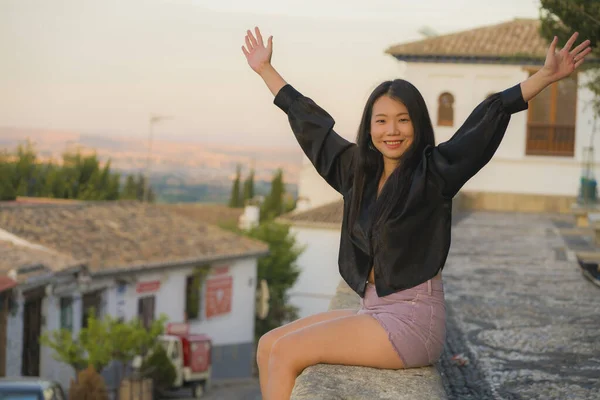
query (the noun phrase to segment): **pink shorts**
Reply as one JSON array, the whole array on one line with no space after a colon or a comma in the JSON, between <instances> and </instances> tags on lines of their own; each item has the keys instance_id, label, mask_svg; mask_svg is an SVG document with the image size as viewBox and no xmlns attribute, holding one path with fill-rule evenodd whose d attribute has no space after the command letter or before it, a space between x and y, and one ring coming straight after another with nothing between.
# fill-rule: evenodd
<instances>
[{"instance_id":1,"label":"pink shorts","mask_svg":"<svg viewBox=\"0 0 600 400\"><path fill-rule=\"evenodd\" d=\"M377 320L385 330L391 343L402 361L405 368L420 367L434 364L440 357L444 347L446 331L446 312L442 279L438 276L418 286L379 298L373 284L367 283L365 297L361 299L361 307L357 314L368 314Z\"/></svg>"}]
</instances>

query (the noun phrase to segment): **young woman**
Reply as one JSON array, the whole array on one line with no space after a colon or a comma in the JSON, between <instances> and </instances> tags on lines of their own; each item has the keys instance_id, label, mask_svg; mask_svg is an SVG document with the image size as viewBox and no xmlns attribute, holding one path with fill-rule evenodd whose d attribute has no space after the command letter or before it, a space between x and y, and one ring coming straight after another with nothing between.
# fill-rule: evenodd
<instances>
[{"instance_id":1,"label":"young woman","mask_svg":"<svg viewBox=\"0 0 600 400\"><path fill-rule=\"evenodd\" d=\"M266 400L289 399L297 376L307 367L319 363L353 365L390 369L418 367L433 364L440 356L445 342L445 305L441 274L450 246L451 201L459 189L489 161L500 144L512 114L527 109L527 102L550 84L568 76L579 67L590 52L589 40L573 48L577 33L557 52L557 37L553 40L548 50L544 66L527 80L489 97L479 104L450 140L435 146L433 129L424 99L413 85L401 79L383 82L373 91L365 106L355 144L345 140L333 130L334 119L311 100L286 83L271 64L273 41L270 36L265 47L259 28L255 28L255 34L248 30L242 50L251 68L260 75L275 97L274 103L287 114L292 129L300 145L319 173L345 199L339 257L339 269L342 277L361 298L361 310L335 310L300 319L265 334L259 341L257 358L262 393Z\"/></svg>"}]
</instances>

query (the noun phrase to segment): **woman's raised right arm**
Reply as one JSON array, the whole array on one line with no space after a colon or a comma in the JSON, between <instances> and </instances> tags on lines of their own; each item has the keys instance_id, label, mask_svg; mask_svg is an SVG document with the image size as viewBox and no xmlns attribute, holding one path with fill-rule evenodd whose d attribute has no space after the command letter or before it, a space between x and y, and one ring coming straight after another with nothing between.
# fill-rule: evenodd
<instances>
[{"instance_id":1,"label":"woman's raised right arm","mask_svg":"<svg viewBox=\"0 0 600 400\"><path fill-rule=\"evenodd\" d=\"M249 29L245 38L246 47L242 46L242 50L250 66L256 73L260 75L274 96L287 84L280 74L275 70L271 64L271 60L273 47L272 42L272 36L269 37L265 46L262 36L258 27L255 28L256 38Z\"/></svg>"},{"instance_id":2,"label":"woman's raised right arm","mask_svg":"<svg viewBox=\"0 0 600 400\"><path fill-rule=\"evenodd\" d=\"M247 31L246 40L246 48L242 46L243 51L251 68L262 77L269 89L275 97L274 103L287 114L289 122L299 144L317 171L332 188L344 195L352 184L354 168L354 158L356 145L343 138L333 130L335 122L329 114L309 98L304 96L285 81L271 65L272 45L272 37L269 37L267 46L265 46L259 29L255 27L256 39L251 31Z\"/></svg>"}]
</instances>

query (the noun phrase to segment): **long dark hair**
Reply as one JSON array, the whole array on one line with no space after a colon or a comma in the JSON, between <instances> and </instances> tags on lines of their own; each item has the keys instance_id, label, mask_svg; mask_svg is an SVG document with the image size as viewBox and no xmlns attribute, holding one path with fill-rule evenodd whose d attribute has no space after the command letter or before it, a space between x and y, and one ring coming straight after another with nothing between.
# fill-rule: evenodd
<instances>
[{"instance_id":1,"label":"long dark hair","mask_svg":"<svg viewBox=\"0 0 600 400\"><path fill-rule=\"evenodd\" d=\"M412 144L401 157L399 165L388 178L376 202L374 211L373 229L377 229L390 215L393 209L404 203L410 187L412 177L420 161L426 146L435 144L434 134L432 125L425 101L416 87L407 81L400 79L386 81L377 86L371 94L366 103L357 135L356 142L358 148L354 174L354 181L350 208L348 229L352 230L361 208L361 204L367 180L376 180L377 185L383 171L383 155L371 146L371 136L370 131L373 105L381 96L387 96L404 104L407 109L414 128L414 138Z\"/></svg>"}]
</instances>

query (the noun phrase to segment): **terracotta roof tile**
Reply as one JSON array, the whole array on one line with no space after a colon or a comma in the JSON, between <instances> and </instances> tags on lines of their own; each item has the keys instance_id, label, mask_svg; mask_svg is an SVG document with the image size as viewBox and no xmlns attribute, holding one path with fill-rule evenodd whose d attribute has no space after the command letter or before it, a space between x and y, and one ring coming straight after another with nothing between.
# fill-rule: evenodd
<instances>
[{"instance_id":1,"label":"terracotta roof tile","mask_svg":"<svg viewBox=\"0 0 600 400\"><path fill-rule=\"evenodd\" d=\"M343 200L340 200L300 212L294 212L286 214L280 217L280 220L293 223L308 224L315 226L332 227L341 226L343 215Z\"/></svg>"},{"instance_id":2,"label":"terracotta roof tile","mask_svg":"<svg viewBox=\"0 0 600 400\"><path fill-rule=\"evenodd\" d=\"M539 33L540 22L536 19L516 19L511 21L446 35L442 35L414 42L395 45L386 50L386 53L396 56L428 56L505 57L544 58L549 44Z\"/></svg>"},{"instance_id":3,"label":"terracotta roof tile","mask_svg":"<svg viewBox=\"0 0 600 400\"><path fill-rule=\"evenodd\" d=\"M265 254L269 247L264 243L234 234L211 225L191 220L168 210L160 206L135 202L91 202L68 205L28 205L5 207L0 206L0 228L5 230L25 240L50 248L79 260L85 260L88 268L94 273L121 268L143 267L152 264L173 264L211 258L243 256L253 254Z\"/></svg>"}]
</instances>

